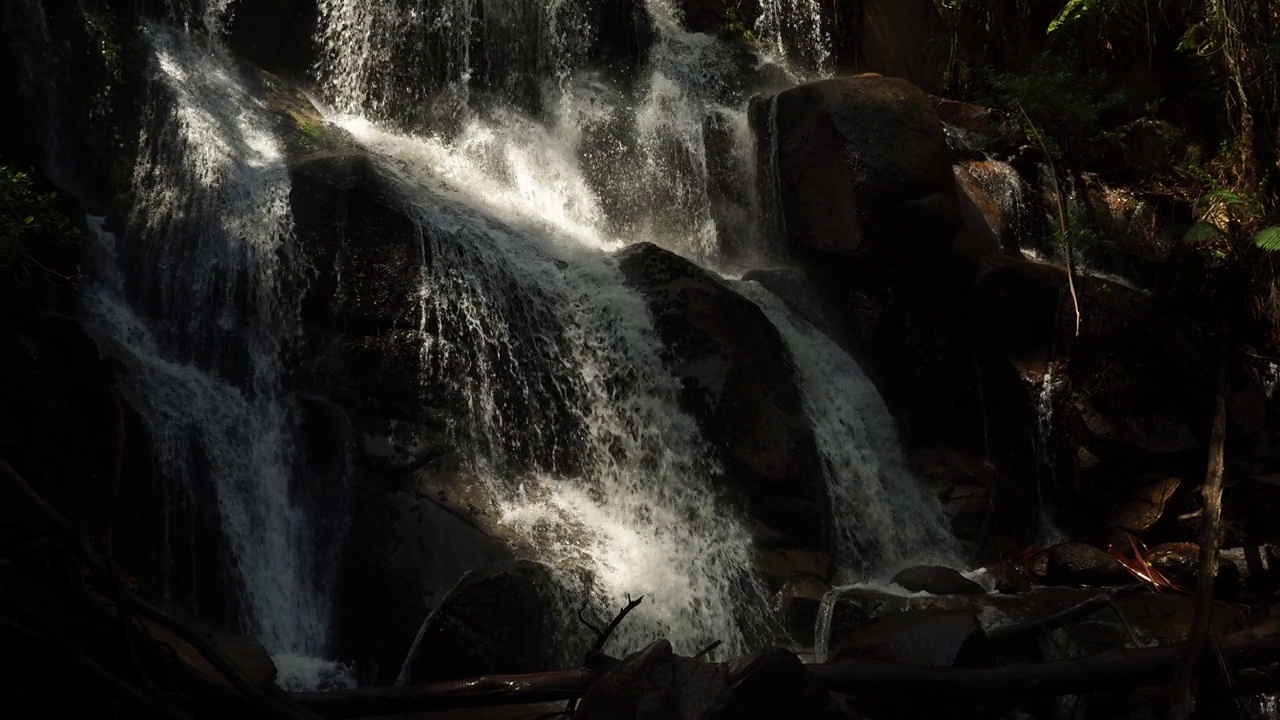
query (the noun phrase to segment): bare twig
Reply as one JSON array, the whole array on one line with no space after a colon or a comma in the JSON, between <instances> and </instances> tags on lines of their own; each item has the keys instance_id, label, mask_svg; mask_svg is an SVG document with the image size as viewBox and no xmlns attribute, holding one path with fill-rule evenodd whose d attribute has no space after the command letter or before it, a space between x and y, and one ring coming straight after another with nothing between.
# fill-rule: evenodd
<instances>
[{"instance_id":1,"label":"bare twig","mask_svg":"<svg viewBox=\"0 0 1280 720\"><path fill-rule=\"evenodd\" d=\"M1075 317L1075 337L1079 337L1081 324L1081 314L1079 300L1074 281L1072 250L1062 194L1059 184L1056 168L1052 155L1041 132L1028 115L1022 105L1018 103L1019 110L1028 123L1029 128L1045 155L1051 174L1060 229L1063 238L1068 286L1072 300Z\"/></svg>"},{"instance_id":2,"label":"bare twig","mask_svg":"<svg viewBox=\"0 0 1280 720\"><path fill-rule=\"evenodd\" d=\"M628 603L598 635L596 641L592 648L592 652L602 652L605 645L608 639L630 612L640 605L645 596L641 596L633 600L627 595Z\"/></svg>"},{"instance_id":3,"label":"bare twig","mask_svg":"<svg viewBox=\"0 0 1280 720\"><path fill-rule=\"evenodd\" d=\"M696 660L700 659L717 649L723 642L719 640L716 640L698 652L692 659Z\"/></svg>"}]
</instances>

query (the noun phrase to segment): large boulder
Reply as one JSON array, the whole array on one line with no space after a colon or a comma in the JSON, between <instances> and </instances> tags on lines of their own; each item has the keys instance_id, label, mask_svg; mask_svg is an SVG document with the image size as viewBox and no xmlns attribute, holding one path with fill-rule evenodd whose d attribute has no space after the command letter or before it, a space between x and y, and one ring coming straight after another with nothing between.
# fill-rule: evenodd
<instances>
[{"instance_id":1,"label":"large boulder","mask_svg":"<svg viewBox=\"0 0 1280 720\"><path fill-rule=\"evenodd\" d=\"M917 242L911 247L895 249L894 253L914 253L945 247L956 229L955 183L945 133L927 94L903 79L869 75L812 82L753 102L752 111L763 148L776 152L774 167L789 242L799 250L850 256L902 242L909 237Z\"/></svg>"},{"instance_id":2,"label":"large boulder","mask_svg":"<svg viewBox=\"0 0 1280 720\"><path fill-rule=\"evenodd\" d=\"M568 601L563 587L549 567L528 561L516 561L486 570L470 572L443 598L418 633L404 667L403 681L413 683L461 679L497 674L517 674L551 670L571 663L568 653L572 638L564 629L572 626L558 620ZM585 652L590 642L581 634L579 651Z\"/></svg>"},{"instance_id":3,"label":"large boulder","mask_svg":"<svg viewBox=\"0 0 1280 720\"><path fill-rule=\"evenodd\" d=\"M916 566L901 571L892 578L891 582L911 592L924 592L936 595L982 595L987 591L979 584L965 577L955 569L939 566Z\"/></svg>"},{"instance_id":4,"label":"large boulder","mask_svg":"<svg viewBox=\"0 0 1280 720\"><path fill-rule=\"evenodd\" d=\"M762 196L776 232L794 260L807 271L847 344L855 349L911 441L946 443L974 453L982 450L981 410L968 336L972 265L952 249L961 226L951 154L943 127L927 94L904 80L877 76L853 76L809 83L752 101L749 114L756 134Z\"/></svg>"},{"instance_id":5,"label":"large boulder","mask_svg":"<svg viewBox=\"0 0 1280 720\"><path fill-rule=\"evenodd\" d=\"M646 242L624 249L618 259L627 283L645 296L666 349L665 360L683 383L683 403L700 424L721 458L729 491L747 499L754 517L815 549L827 548L826 508L828 500L815 438L805 416L786 345L763 311L715 276L686 259Z\"/></svg>"}]
</instances>

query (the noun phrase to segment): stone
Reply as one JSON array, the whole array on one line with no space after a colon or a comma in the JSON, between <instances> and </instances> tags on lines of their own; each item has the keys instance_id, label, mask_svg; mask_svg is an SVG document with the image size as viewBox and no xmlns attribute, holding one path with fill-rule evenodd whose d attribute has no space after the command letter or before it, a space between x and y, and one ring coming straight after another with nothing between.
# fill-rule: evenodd
<instances>
[{"instance_id":1,"label":"stone","mask_svg":"<svg viewBox=\"0 0 1280 720\"><path fill-rule=\"evenodd\" d=\"M986 589L976 582L965 577L955 569L939 566L917 566L898 572L890 582L913 592L924 592L936 595L978 595L986 593Z\"/></svg>"},{"instance_id":2,"label":"stone","mask_svg":"<svg viewBox=\"0 0 1280 720\"><path fill-rule=\"evenodd\" d=\"M1158 545L1150 549L1145 556L1148 563L1172 583L1192 592L1196 591L1198 584L1200 556L1200 547L1197 543L1181 542L1172 542ZM1231 599L1239 597L1244 589L1244 576L1249 571L1244 549L1240 548L1228 557L1219 556L1214 590L1216 596Z\"/></svg>"},{"instance_id":3,"label":"stone","mask_svg":"<svg viewBox=\"0 0 1280 720\"><path fill-rule=\"evenodd\" d=\"M1118 561L1103 551L1091 545L1080 543L1066 543L1049 549L1045 554L1046 562L1042 579L1045 584L1073 586L1077 585L1104 586L1122 584L1130 577Z\"/></svg>"},{"instance_id":4,"label":"stone","mask_svg":"<svg viewBox=\"0 0 1280 720\"><path fill-rule=\"evenodd\" d=\"M1019 252L1019 237L1031 233L1036 223L1035 212L1040 208L1034 203L1032 190L1009 164L988 159L959 161L953 168L957 187L960 215L968 236L968 241L957 245L957 249L966 256L976 260L1000 253L1015 254Z\"/></svg>"},{"instance_id":5,"label":"stone","mask_svg":"<svg viewBox=\"0 0 1280 720\"><path fill-rule=\"evenodd\" d=\"M751 269L741 277L744 282L756 282L781 300L793 314L812 325L824 331L831 330L831 325L821 301L802 272L794 268L778 267L780 268Z\"/></svg>"},{"instance_id":6,"label":"stone","mask_svg":"<svg viewBox=\"0 0 1280 720\"><path fill-rule=\"evenodd\" d=\"M684 258L649 243L639 243L619 252L619 264L628 284L645 297L666 350L664 360L683 384L682 400L718 453L725 469L724 481L730 493L745 497L756 517L813 549L824 550L828 544L824 519L827 497L816 442L807 421L788 352L781 337L760 308L737 293L723 281Z\"/></svg>"},{"instance_id":7,"label":"stone","mask_svg":"<svg viewBox=\"0 0 1280 720\"><path fill-rule=\"evenodd\" d=\"M817 619L822 605L831 588L827 582L817 576L800 576L784 584L780 593L778 602L780 613L789 636L800 646L813 646Z\"/></svg>"},{"instance_id":8,"label":"stone","mask_svg":"<svg viewBox=\"0 0 1280 720\"><path fill-rule=\"evenodd\" d=\"M416 642L417 652L406 661L407 681L414 683L460 679L495 674L517 674L551 670L575 664L594 639L577 625L557 622L557 611L568 604L562 586L548 567L529 561L516 561L468 573L446 596L426 621ZM572 631L579 627L577 637Z\"/></svg>"},{"instance_id":9,"label":"stone","mask_svg":"<svg viewBox=\"0 0 1280 720\"><path fill-rule=\"evenodd\" d=\"M932 608L895 613L884 616L842 641L833 654L832 662L848 658L862 658L922 667L973 667L993 664L994 658L985 635L972 610L947 610Z\"/></svg>"},{"instance_id":10,"label":"stone","mask_svg":"<svg viewBox=\"0 0 1280 720\"><path fill-rule=\"evenodd\" d=\"M1136 492L1117 514L1113 524L1115 528L1139 535L1145 533L1155 526L1163 517L1170 500L1181 485L1181 479L1174 477L1169 477L1151 484Z\"/></svg>"},{"instance_id":11,"label":"stone","mask_svg":"<svg viewBox=\"0 0 1280 720\"><path fill-rule=\"evenodd\" d=\"M629 656L594 683L580 702L574 716L575 720L671 720L706 717L727 688L726 673L722 668L676 656L669 642L663 640L654 643L645 649Z\"/></svg>"},{"instance_id":12,"label":"stone","mask_svg":"<svg viewBox=\"0 0 1280 720\"><path fill-rule=\"evenodd\" d=\"M839 333L837 339L856 351L859 361L885 398L909 443L943 442L967 449L981 447L981 400L972 373L969 302L973 281L973 265L951 248L961 228L951 155L942 125L925 93L902 79L864 75L813 82L750 101L749 118L755 133L761 195L790 258L805 271Z\"/></svg>"},{"instance_id":13,"label":"stone","mask_svg":"<svg viewBox=\"0 0 1280 720\"><path fill-rule=\"evenodd\" d=\"M769 586L776 588L797 578L814 577L828 583L832 579L835 569L832 559L826 554L804 549L766 549L758 548L756 552L755 565L758 574Z\"/></svg>"},{"instance_id":14,"label":"stone","mask_svg":"<svg viewBox=\"0 0 1280 720\"><path fill-rule=\"evenodd\" d=\"M955 184L945 133L927 95L908 82L897 78L860 76L807 83L768 98L754 98L750 109L762 149L777 147L776 172L789 243L802 251L852 256L876 246L893 248L907 236L915 239L923 251L926 233L939 233L944 247L956 229Z\"/></svg>"}]
</instances>

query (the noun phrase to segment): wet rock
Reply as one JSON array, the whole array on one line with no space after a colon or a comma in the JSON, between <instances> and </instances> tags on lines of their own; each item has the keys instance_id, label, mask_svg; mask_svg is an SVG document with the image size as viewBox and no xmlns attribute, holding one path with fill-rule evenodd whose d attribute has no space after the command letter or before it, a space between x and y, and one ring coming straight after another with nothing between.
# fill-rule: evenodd
<instances>
[{"instance_id":1,"label":"wet rock","mask_svg":"<svg viewBox=\"0 0 1280 720\"><path fill-rule=\"evenodd\" d=\"M369 493L359 499L353 513L338 600L341 619L334 642L341 655L357 659L363 678L369 682L393 683L424 619L445 600L451 589L472 569L491 567L510 560L511 553L504 544L455 516L435 501L408 491ZM515 570L504 577L519 579L528 575ZM492 580L489 587L501 585L501 580ZM423 668L424 675L437 669ZM486 574L482 571L471 583Z\"/></svg>"},{"instance_id":2,"label":"wet rock","mask_svg":"<svg viewBox=\"0 0 1280 720\"><path fill-rule=\"evenodd\" d=\"M938 566L918 566L903 570L894 576L890 582L913 592L924 592L936 595L982 595L987 591L979 584L965 577L954 569Z\"/></svg>"},{"instance_id":3,"label":"wet rock","mask_svg":"<svg viewBox=\"0 0 1280 720\"><path fill-rule=\"evenodd\" d=\"M1081 543L1068 543L1052 547L1045 555L1046 561L1042 578L1043 582L1050 585L1080 585L1105 586L1123 583L1130 577L1117 560L1094 546Z\"/></svg>"},{"instance_id":4,"label":"wet rock","mask_svg":"<svg viewBox=\"0 0 1280 720\"><path fill-rule=\"evenodd\" d=\"M743 275L742 281L758 283L780 299L792 313L815 327L825 331L831 328L821 301L802 272L793 268L770 268L768 269L753 269Z\"/></svg>"},{"instance_id":5,"label":"wet rock","mask_svg":"<svg viewBox=\"0 0 1280 720\"><path fill-rule=\"evenodd\" d=\"M1004 119L1005 113L1000 110L946 98L934 98L934 109L940 120L945 123L973 133L979 133L990 134L998 131L998 124Z\"/></svg>"},{"instance_id":6,"label":"wet rock","mask_svg":"<svg viewBox=\"0 0 1280 720\"><path fill-rule=\"evenodd\" d=\"M574 625L558 622L558 611L567 601L562 588L548 567L528 561L517 561L483 570L470 572L452 589L426 621L417 644L417 653L407 659L407 679L413 683L459 679L491 674L519 674L555 669L571 662L561 654L585 650L590 644L584 634L579 643L557 631Z\"/></svg>"},{"instance_id":7,"label":"wet rock","mask_svg":"<svg viewBox=\"0 0 1280 720\"><path fill-rule=\"evenodd\" d=\"M593 684L578 706L575 720L747 720L751 718L782 717L812 720L846 717L834 709L829 695L819 687L795 654L776 648L766 648L752 655L719 666L675 655L667 641L660 641L628 657Z\"/></svg>"},{"instance_id":8,"label":"wet rock","mask_svg":"<svg viewBox=\"0 0 1280 720\"><path fill-rule=\"evenodd\" d=\"M665 360L683 384L683 404L696 417L723 460L726 487L733 493L745 496L756 518L812 548L824 549L827 544L824 521L827 498L815 440L807 422L785 344L762 311L715 276L679 256L646 242L622 250L618 259L627 283L645 296L666 349Z\"/></svg>"},{"instance_id":9,"label":"wet rock","mask_svg":"<svg viewBox=\"0 0 1280 720\"><path fill-rule=\"evenodd\" d=\"M1175 542L1157 545L1146 554L1146 561L1172 583L1194 592L1198 584L1200 553L1200 545L1193 543ZM1219 555L1214 591L1216 596L1233 600L1241 595L1243 588L1241 567L1231 560ZM1243 550L1233 554L1233 558L1245 560Z\"/></svg>"},{"instance_id":10,"label":"wet rock","mask_svg":"<svg viewBox=\"0 0 1280 720\"><path fill-rule=\"evenodd\" d=\"M1181 486L1181 479L1174 477L1170 477L1156 482L1136 492L1132 497L1120 510L1113 523L1114 527L1139 535L1147 532L1161 520L1174 494Z\"/></svg>"},{"instance_id":11,"label":"wet rock","mask_svg":"<svg viewBox=\"0 0 1280 720\"><path fill-rule=\"evenodd\" d=\"M797 578L813 577L829 582L834 574L834 564L828 555L804 549L757 549L755 567L763 580L774 589Z\"/></svg>"},{"instance_id":12,"label":"wet rock","mask_svg":"<svg viewBox=\"0 0 1280 720\"><path fill-rule=\"evenodd\" d=\"M765 648L747 657L725 664L727 690L714 709L708 716L708 720L745 720L749 718L778 717L833 720L846 716L836 709L829 694L823 690L794 653L778 648Z\"/></svg>"},{"instance_id":13,"label":"wet rock","mask_svg":"<svg viewBox=\"0 0 1280 720\"><path fill-rule=\"evenodd\" d=\"M954 175L943 129L926 94L904 80L877 76L858 76L810 83L752 102L752 114L761 142L777 140L777 179L790 243L801 250L850 256L866 251L872 246L891 247L907 237L918 238L925 227L943 234L944 246L955 229ZM894 250L910 252L905 246Z\"/></svg>"},{"instance_id":14,"label":"wet rock","mask_svg":"<svg viewBox=\"0 0 1280 720\"><path fill-rule=\"evenodd\" d=\"M923 609L890 614L882 617L841 642L832 657L833 662L848 658L863 658L923 667L973 667L991 664L994 659L985 634L971 610L950 611L939 609Z\"/></svg>"},{"instance_id":15,"label":"wet rock","mask_svg":"<svg viewBox=\"0 0 1280 720\"><path fill-rule=\"evenodd\" d=\"M960 226L951 157L943 128L926 94L900 78L857 76L804 84L751 102L749 114L756 136L761 192L793 259L805 270L831 316L896 415L910 442L943 442L967 448L980 447L979 399L969 358L968 305L972 284L972 267L951 249Z\"/></svg>"},{"instance_id":16,"label":"wet rock","mask_svg":"<svg viewBox=\"0 0 1280 720\"><path fill-rule=\"evenodd\" d=\"M977 459L950 447L941 446L917 451L915 458L917 466L927 486L938 499L950 521L951 532L958 538L973 541L978 538L990 507L990 489L995 477L994 468L991 463Z\"/></svg>"},{"instance_id":17,"label":"wet rock","mask_svg":"<svg viewBox=\"0 0 1280 720\"><path fill-rule=\"evenodd\" d=\"M816 622L825 597L831 588L827 582L817 576L801 576L787 582L781 590L778 602L782 618L789 636L800 646L813 646Z\"/></svg>"},{"instance_id":18,"label":"wet rock","mask_svg":"<svg viewBox=\"0 0 1280 720\"><path fill-rule=\"evenodd\" d=\"M301 78L315 65L316 53L313 40L318 18L318 9L315 0L273 0L265 2L246 3L236 7L230 18L230 26L227 32L228 42L236 51L263 68Z\"/></svg>"},{"instance_id":19,"label":"wet rock","mask_svg":"<svg viewBox=\"0 0 1280 720\"><path fill-rule=\"evenodd\" d=\"M688 718L705 718L725 691L727 673L720 667L676 656L669 643L664 639L628 657L593 684L581 701L574 716L576 720L674 720Z\"/></svg>"},{"instance_id":20,"label":"wet rock","mask_svg":"<svg viewBox=\"0 0 1280 720\"><path fill-rule=\"evenodd\" d=\"M1001 253L1013 254L1019 251L1019 239L1035 231L1037 222L1035 214L1040 208L1035 203L1031 189L1010 165L992 160L965 160L954 166L960 213L968 240L958 240L957 249L966 256L978 260L990 255Z\"/></svg>"}]
</instances>

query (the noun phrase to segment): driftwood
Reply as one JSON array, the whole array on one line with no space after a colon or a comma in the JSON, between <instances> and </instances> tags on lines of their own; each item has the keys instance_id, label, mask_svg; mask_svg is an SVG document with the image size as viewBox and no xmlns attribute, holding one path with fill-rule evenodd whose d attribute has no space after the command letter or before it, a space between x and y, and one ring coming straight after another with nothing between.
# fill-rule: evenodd
<instances>
[{"instance_id":1,"label":"driftwood","mask_svg":"<svg viewBox=\"0 0 1280 720\"><path fill-rule=\"evenodd\" d=\"M829 690L848 694L968 697L998 693L1041 695L1065 695L1099 690L1132 688L1168 682L1179 659L1187 652L1185 643L1158 647L1115 651L1067 660L1022 664L990 669L924 668L857 659L810 667L816 678ZM1218 638L1214 644L1224 665L1237 670L1267 665L1280 661L1280 620L1273 620L1254 627Z\"/></svg>"},{"instance_id":2,"label":"driftwood","mask_svg":"<svg viewBox=\"0 0 1280 720\"><path fill-rule=\"evenodd\" d=\"M962 669L917 667L871 660L854 659L807 667L821 686L832 692L858 695L940 697L973 697L997 693L1035 695L1065 695L1099 690L1134 688L1167 682L1187 646L1181 644L1150 648L1124 650L1067 660L1014 665L989 669ZM295 701L318 715L330 718L350 718L541 702L582 697L601 674L596 671L577 669L515 676L495 676L427 685L385 688L369 688L329 693L290 693ZM1280 619L1219 638L1215 643L1224 665L1238 670L1280 662Z\"/></svg>"},{"instance_id":3,"label":"driftwood","mask_svg":"<svg viewBox=\"0 0 1280 720\"><path fill-rule=\"evenodd\" d=\"M1012 640L1026 635L1054 630L1076 619L1087 616L1100 609L1110 606L1114 607L1115 600L1148 589L1145 584L1135 584L1111 589L1059 612L1040 618L1009 626L994 629L986 634L989 639L995 642Z\"/></svg>"},{"instance_id":4,"label":"driftwood","mask_svg":"<svg viewBox=\"0 0 1280 720\"><path fill-rule=\"evenodd\" d=\"M581 698L600 675L586 668L520 675L489 676L465 680L410 686L364 688L355 690L318 693L290 693L290 697L297 703L322 717L335 718L369 717L479 707L561 701Z\"/></svg>"}]
</instances>

